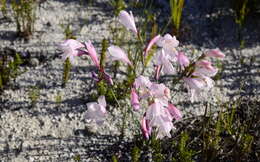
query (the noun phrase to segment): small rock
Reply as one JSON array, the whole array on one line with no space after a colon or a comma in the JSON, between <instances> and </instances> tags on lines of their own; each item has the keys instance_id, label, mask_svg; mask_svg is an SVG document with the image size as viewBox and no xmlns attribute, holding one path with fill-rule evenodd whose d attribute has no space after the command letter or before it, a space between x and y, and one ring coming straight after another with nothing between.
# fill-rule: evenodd
<instances>
[{"instance_id":1,"label":"small rock","mask_svg":"<svg viewBox=\"0 0 260 162\"><path fill-rule=\"evenodd\" d=\"M39 60L36 58L32 58L30 61L30 65L35 67L39 65Z\"/></svg>"}]
</instances>

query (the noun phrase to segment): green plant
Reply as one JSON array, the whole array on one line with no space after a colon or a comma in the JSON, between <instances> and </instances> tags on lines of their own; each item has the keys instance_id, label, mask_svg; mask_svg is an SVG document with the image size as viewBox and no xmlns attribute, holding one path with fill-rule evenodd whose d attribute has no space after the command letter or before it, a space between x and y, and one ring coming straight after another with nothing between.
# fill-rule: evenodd
<instances>
[{"instance_id":1,"label":"green plant","mask_svg":"<svg viewBox=\"0 0 260 162\"><path fill-rule=\"evenodd\" d=\"M19 67L23 62L23 61L20 57L20 55L16 53L14 57L9 57L6 55L0 56L0 92L2 91L5 86L9 83L11 79L15 79L21 72L20 73Z\"/></svg>"},{"instance_id":2,"label":"green plant","mask_svg":"<svg viewBox=\"0 0 260 162\"><path fill-rule=\"evenodd\" d=\"M234 2L235 16L235 22L241 27L243 26L247 15L249 12L248 4L248 0L237 0Z\"/></svg>"},{"instance_id":3,"label":"green plant","mask_svg":"<svg viewBox=\"0 0 260 162\"><path fill-rule=\"evenodd\" d=\"M74 161L77 162L81 162L81 156L79 155L75 155L73 158Z\"/></svg>"},{"instance_id":4,"label":"green plant","mask_svg":"<svg viewBox=\"0 0 260 162\"><path fill-rule=\"evenodd\" d=\"M62 87L65 87L69 79L71 68L72 66L68 58L67 58L65 62L63 64L63 74L62 83Z\"/></svg>"},{"instance_id":5,"label":"green plant","mask_svg":"<svg viewBox=\"0 0 260 162\"><path fill-rule=\"evenodd\" d=\"M2 13L5 18L7 15L7 1L5 0L0 0L1 10Z\"/></svg>"},{"instance_id":6,"label":"green plant","mask_svg":"<svg viewBox=\"0 0 260 162\"><path fill-rule=\"evenodd\" d=\"M33 34L35 21L36 19L36 11L35 13L36 7L36 0L22 0L16 1L18 0L12 0L11 3L12 12L14 16L17 28L17 31L18 35L26 39L30 39L28 38Z\"/></svg>"},{"instance_id":7,"label":"green plant","mask_svg":"<svg viewBox=\"0 0 260 162\"><path fill-rule=\"evenodd\" d=\"M67 58L63 64L63 74L62 83L62 87L65 87L69 79L70 73L72 66L70 60ZM70 24L67 24L65 27L64 24L59 25L64 29L65 40L66 39L76 39L76 37L74 36L72 31L71 28Z\"/></svg>"},{"instance_id":8,"label":"green plant","mask_svg":"<svg viewBox=\"0 0 260 162\"><path fill-rule=\"evenodd\" d=\"M73 34L73 32L71 28L71 25L69 24L66 25L62 24L60 25L61 27L64 31L63 32L65 36L65 39L76 39L76 38Z\"/></svg>"},{"instance_id":9,"label":"green plant","mask_svg":"<svg viewBox=\"0 0 260 162\"><path fill-rule=\"evenodd\" d=\"M118 162L118 159L116 155L113 155L111 160L113 161L111 162Z\"/></svg>"},{"instance_id":10,"label":"green plant","mask_svg":"<svg viewBox=\"0 0 260 162\"><path fill-rule=\"evenodd\" d=\"M220 80L223 74L224 68L225 67L223 63L219 60L216 61L216 66L219 70L217 74L215 75L213 79L216 80Z\"/></svg>"},{"instance_id":11,"label":"green plant","mask_svg":"<svg viewBox=\"0 0 260 162\"><path fill-rule=\"evenodd\" d=\"M181 23L182 12L184 5L184 1L186 0L170 0L171 14L172 24L173 22L174 28L174 34L177 35L178 35Z\"/></svg>"},{"instance_id":12,"label":"green plant","mask_svg":"<svg viewBox=\"0 0 260 162\"><path fill-rule=\"evenodd\" d=\"M62 96L59 92L59 94L56 95L58 96L55 96L55 102L58 104L62 102Z\"/></svg>"},{"instance_id":13,"label":"green plant","mask_svg":"<svg viewBox=\"0 0 260 162\"><path fill-rule=\"evenodd\" d=\"M36 86L32 86L28 93L28 96L30 100L31 107L34 107L36 104L40 96L40 91L38 87Z\"/></svg>"},{"instance_id":14,"label":"green plant","mask_svg":"<svg viewBox=\"0 0 260 162\"><path fill-rule=\"evenodd\" d=\"M193 161L192 158L194 154L194 151L190 149L187 145L189 138L189 137L188 133L184 132L182 132L181 135L180 139L177 146L177 155L176 153L172 159L173 162L191 162Z\"/></svg>"},{"instance_id":15,"label":"green plant","mask_svg":"<svg viewBox=\"0 0 260 162\"><path fill-rule=\"evenodd\" d=\"M136 146L133 147L135 148L133 148L131 153L132 161L133 162L139 162L140 154L141 154L141 150Z\"/></svg>"},{"instance_id":16,"label":"green plant","mask_svg":"<svg viewBox=\"0 0 260 162\"><path fill-rule=\"evenodd\" d=\"M126 7L126 2L125 4L124 0L110 0L109 4L114 8L114 14L117 15L118 15L120 11L125 9Z\"/></svg>"}]
</instances>

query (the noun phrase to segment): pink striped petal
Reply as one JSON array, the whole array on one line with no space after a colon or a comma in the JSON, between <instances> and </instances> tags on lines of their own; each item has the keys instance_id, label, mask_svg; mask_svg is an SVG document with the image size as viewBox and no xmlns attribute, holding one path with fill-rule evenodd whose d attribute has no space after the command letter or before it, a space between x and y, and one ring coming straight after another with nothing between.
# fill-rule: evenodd
<instances>
[{"instance_id":1,"label":"pink striped petal","mask_svg":"<svg viewBox=\"0 0 260 162\"><path fill-rule=\"evenodd\" d=\"M86 47L89 55L94 63L99 69L100 67L100 66L98 58L96 51L94 47L90 41L86 42L85 43Z\"/></svg>"},{"instance_id":2,"label":"pink striped petal","mask_svg":"<svg viewBox=\"0 0 260 162\"><path fill-rule=\"evenodd\" d=\"M133 31L136 35L137 33L137 31L133 15L131 11L130 12L130 16L129 13L123 10L121 12L120 10L119 17L119 22L124 25L127 29Z\"/></svg>"},{"instance_id":3,"label":"pink striped petal","mask_svg":"<svg viewBox=\"0 0 260 162\"><path fill-rule=\"evenodd\" d=\"M206 56L218 58L224 58L225 56L225 54L221 52L217 47L216 49L212 49L207 51L206 54Z\"/></svg>"},{"instance_id":4,"label":"pink striped petal","mask_svg":"<svg viewBox=\"0 0 260 162\"><path fill-rule=\"evenodd\" d=\"M134 110L136 111L140 109L139 97L138 96L135 89L132 89L131 92L131 104Z\"/></svg>"},{"instance_id":5,"label":"pink striped petal","mask_svg":"<svg viewBox=\"0 0 260 162\"><path fill-rule=\"evenodd\" d=\"M183 52L179 52L177 56L177 61L180 65L182 68L183 70L185 66L186 68L190 63L189 59L188 58Z\"/></svg>"},{"instance_id":6,"label":"pink striped petal","mask_svg":"<svg viewBox=\"0 0 260 162\"><path fill-rule=\"evenodd\" d=\"M124 62L130 65L131 67L132 65L132 64L128 58L126 53L119 47L117 46L110 46L108 49L109 52L111 56L111 60L113 61L115 60L119 60Z\"/></svg>"},{"instance_id":7,"label":"pink striped petal","mask_svg":"<svg viewBox=\"0 0 260 162\"><path fill-rule=\"evenodd\" d=\"M59 48L63 51L62 59L65 61L68 57L71 63L75 63L74 58L75 57L80 55L84 52L80 50L80 48L84 48L84 45L80 42L76 40L72 39L67 39L69 40L65 40L63 43L59 44Z\"/></svg>"},{"instance_id":8,"label":"pink striped petal","mask_svg":"<svg viewBox=\"0 0 260 162\"><path fill-rule=\"evenodd\" d=\"M162 36L158 35L154 37L148 44L145 50L144 56L148 56L147 55L149 51L152 47L161 37Z\"/></svg>"},{"instance_id":9,"label":"pink striped petal","mask_svg":"<svg viewBox=\"0 0 260 162\"><path fill-rule=\"evenodd\" d=\"M173 117L177 120L180 120L182 117L181 111L177 109L174 105L169 103L168 108L167 108L170 113L172 116Z\"/></svg>"},{"instance_id":10,"label":"pink striped petal","mask_svg":"<svg viewBox=\"0 0 260 162\"><path fill-rule=\"evenodd\" d=\"M141 121L141 128L143 136L147 139L149 139L149 137L151 134L151 130L152 130L149 126L148 122L145 116L144 116Z\"/></svg>"}]
</instances>

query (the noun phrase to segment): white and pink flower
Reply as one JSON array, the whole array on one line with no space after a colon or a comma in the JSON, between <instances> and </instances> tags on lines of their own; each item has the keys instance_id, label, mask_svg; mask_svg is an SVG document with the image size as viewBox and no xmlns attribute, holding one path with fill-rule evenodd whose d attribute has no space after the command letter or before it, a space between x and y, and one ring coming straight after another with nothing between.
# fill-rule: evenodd
<instances>
[{"instance_id":1,"label":"white and pink flower","mask_svg":"<svg viewBox=\"0 0 260 162\"><path fill-rule=\"evenodd\" d=\"M79 55L86 54L84 53L86 52L79 49L84 48L84 45L80 42L76 40L72 39L67 39L69 40L65 40L63 43L59 44L59 48L63 51L62 57L62 61L63 59L64 61L68 58L70 61L70 63L75 64L75 57L77 56L81 56Z\"/></svg>"},{"instance_id":2,"label":"white and pink flower","mask_svg":"<svg viewBox=\"0 0 260 162\"><path fill-rule=\"evenodd\" d=\"M203 95L209 91L214 85L214 81L209 77L202 75L198 76L188 77L184 77L183 79L189 91L191 98L191 102L197 101L200 99L198 98L204 97Z\"/></svg>"},{"instance_id":3,"label":"white and pink flower","mask_svg":"<svg viewBox=\"0 0 260 162\"><path fill-rule=\"evenodd\" d=\"M156 137L160 139L166 136L170 137L171 136L170 131L174 128L172 121L174 118L178 121L181 117L180 111L176 108L169 105L170 93L170 89L168 88L163 84L159 84L151 82L148 78L143 76L138 76L134 82L134 86L138 91L141 97L140 98L141 100L146 99L148 102L148 107L144 116L141 123L142 132L145 138L149 138L149 135L150 137L152 131L158 132ZM139 101L138 99L138 103L139 105Z\"/></svg>"},{"instance_id":4,"label":"white and pink flower","mask_svg":"<svg viewBox=\"0 0 260 162\"><path fill-rule=\"evenodd\" d=\"M173 38L171 35L167 33L156 42L158 46L163 48L167 54L172 55L172 57L175 57L178 53L176 49L176 48L179 44L179 42L174 35Z\"/></svg>"},{"instance_id":5,"label":"white and pink flower","mask_svg":"<svg viewBox=\"0 0 260 162\"><path fill-rule=\"evenodd\" d=\"M140 109L140 107L139 98L137 93L135 89L133 88L132 87L131 94L131 104L134 110L136 111Z\"/></svg>"},{"instance_id":6,"label":"white and pink flower","mask_svg":"<svg viewBox=\"0 0 260 162\"><path fill-rule=\"evenodd\" d=\"M147 55L149 51L156 42L162 38L160 37L162 36L158 35L156 36L150 40L150 41L145 49L144 56L148 56Z\"/></svg>"},{"instance_id":7,"label":"white and pink flower","mask_svg":"<svg viewBox=\"0 0 260 162\"><path fill-rule=\"evenodd\" d=\"M184 68L188 66L190 63L189 59L188 58L183 52L179 52L177 56L177 61L181 67L182 70L184 70Z\"/></svg>"},{"instance_id":8,"label":"white and pink flower","mask_svg":"<svg viewBox=\"0 0 260 162\"><path fill-rule=\"evenodd\" d=\"M95 122L99 125L100 125L104 122L106 115L106 101L104 96L100 96L98 99L98 102L91 102L87 104L88 109L85 115L86 119L87 119L91 120Z\"/></svg>"},{"instance_id":9,"label":"white and pink flower","mask_svg":"<svg viewBox=\"0 0 260 162\"><path fill-rule=\"evenodd\" d=\"M132 64L130 60L129 60L127 55L120 47L116 46L110 46L108 49L110 56L110 60L113 61L118 60L128 64L131 66L132 66Z\"/></svg>"},{"instance_id":10,"label":"white and pink flower","mask_svg":"<svg viewBox=\"0 0 260 162\"><path fill-rule=\"evenodd\" d=\"M217 48L215 49L213 49L206 51L205 55L209 57L222 58L226 57L224 56L226 55Z\"/></svg>"},{"instance_id":11,"label":"white and pink flower","mask_svg":"<svg viewBox=\"0 0 260 162\"><path fill-rule=\"evenodd\" d=\"M130 30L136 34L138 33L138 32L136 28L134 17L131 11L130 10L130 14L124 10L122 10L121 12L120 10L119 17L119 22L125 26L128 30Z\"/></svg>"},{"instance_id":12,"label":"white and pink flower","mask_svg":"<svg viewBox=\"0 0 260 162\"><path fill-rule=\"evenodd\" d=\"M85 44L88 54L91 58L96 67L100 68L100 64L98 58L97 53L94 47L90 41L86 42L85 43Z\"/></svg>"}]
</instances>

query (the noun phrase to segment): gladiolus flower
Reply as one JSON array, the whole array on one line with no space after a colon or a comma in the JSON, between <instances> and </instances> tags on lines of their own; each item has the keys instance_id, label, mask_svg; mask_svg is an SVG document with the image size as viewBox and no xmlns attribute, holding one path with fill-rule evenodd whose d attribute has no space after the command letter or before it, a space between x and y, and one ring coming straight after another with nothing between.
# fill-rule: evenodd
<instances>
[{"instance_id":1,"label":"gladiolus flower","mask_svg":"<svg viewBox=\"0 0 260 162\"><path fill-rule=\"evenodd\" d=\"M60 49L63 51L62 59L65 61L68 57L70 61L73 64L75 64L75 60L74 60L75 58L73 57L79 56L85 53L85 52L80 50L80 48L84 48L84 45L78 41L73 39L69 39L63 42L64 43L59 44Z\"/></svg>"},{"instance_id":2,"label":"gladiolus flower","mask_svg":"<svg viewBox=\"0 0 260 162\"><path fill-rule=\"evenodd\" d=\"M214 85L214 81L209 77L201 75L202 76L197 76L186 78L188 77L183 78L183 79L187 86L191 96L191 102L193 102L199 98L197 97L200 97L202 92L206 92L210 90L213 86Z\"/></svg>"},{"instance_id":3,"label":"gladiolus flower","mask_svg":"<svg viewBox=\"0 0 260 162\"><path fill-rule=\"evenodd\" d=\"M112 61L117 60L119 60L128 64L131 66L132 66L132 64L128 58L127 55L120 47L116 46L110 46L108 49L109 52L111 57L110 58Z\"/></svg>"},{"instance_id":4,"label":"gladiolus flower","mask_svg":"<svg viewBox=\"0 0 260 162\"><path fill-rule=\"evenodd\" d=\"M119 22L125 26L128 30L130 30L136 34L137 34L137 31L133 15L131 11L130 12L130 16L129 13L123 10L121 12L120 10L119 17Z\"/></svg>"},{"instance_id":5,"label":"gladiolus flower","mask_svg":"<svg viewBox=\"0 0 260 162\"><path fill-rule=\"evenodd\" d=\"M174 118L176 119L174 120L180 120L182 118L182 114L181 114L180 110L177 109L174 105L169 103L168 108L168 110L173 117Z\"/></svg>"},{"instance_id":6,"label":"gladiolus flower","mask_svg":"<svg viewBox=\"0 0 260 162\"><path fill-rule=\"evenodd\" d=\"M100 66L98 58L96 51L94 47L90 41L86 42L85 41L85 45L87 49L88 53L95 65L99 68L100 68Z\"/></svg>"},{"instance_id":7,"label":"gladiolus flower","mask_svg":"<svg viewBox=\"0 0 260 162\"><path fill-rule=\"evenodd\" d=\"M163 65L155 65L155 79L158 80L159 80L161 70L162 66Z\"/></svg>"},{"instance_id":8,"label":"gladiolus flower","mask_svg":"<svg viewBox=\"0 0 260 162\"><path fill-rule=\"evenodd\" d=\"M160 49L162 50L159 50L156 54L154 58L154 61L155 65L162 65L160 70L161 70L163 74L167 74L172 75L170 74L175 74L175 71L173 66L171 62L175 60L173 56L172 58L172 55L167 55L169 54L165 53L164 49Z\"/></svg>"},{"instance_id":9,"label":"gladiolus flower","mask_svg":"<svg viewBox=\"0 0 260 162\"><path fill-rule=\"evenodd\" d=\"M92 102L87 104L88 109L85 116L86 118L96 122L99 125L103 123L106 115L106 101L104 96L100 96L98 99L98 103L96 102Z\"/></svg>"},{"instance_id":10,"label":"gladiolus flower","mask_svg":"<svg viewBox=\"0 0 260 162\"><path fill-rule=\"evenodd\" d=\"M182 69L183 69L189 65L190 63L189 59L188 58L183 52L179 52L177 56L177 61L180 65Z\"/></svg>"},{"instance_id":11,"label":"gladiolus flower","mask_svg":"<svg viewBox=\"0 0 260 162\"><path fill-rule=\"evenodd\" d=\"M220 58L224 58L225 56L225 54L221 52L217 47L216 49L212 49L207 51L206 54L206 56L211 57Z\"/></svg>"},{"instance_id":12,"label":"gladiolus flower","mask_svg":"<svg viewBox=\"0 0 260 162\"><path fill-rule=\"evenodd\" d=\"M154 37L148 44L148 45L145 50L144 56L148 56L147 55L149 51L152 47L161 37L162 36L158 35Z\"/></svg>"},{"instance_id":13,"label":"gladiolus flower","mask_svg":"<svg viewBox=\"0 0 260 162\"><path fill-rule=\"evenodd\" d=\"M202 75L211 77L216 75L216 74L218 71L218 69L213 67L211 64L212 63L206 60L201 60L197 62L196 63L196 68L194 74L195 76L199 75L198 76Z\"/></svg>"},{"instance_id":14,"label":"gladiolus flower","mask_svg":"<svg viewBox=\"0 0 260 162\"><path fill-rule=\"evenodd\" d=\"M131 104L134 110L136 111L140 109L139 97L138 96L135 89L132 89L131 92Z\"/></svg>"},{"instance_id":15,"label":"gladiolus flower","mask_svg":"<svg viewBox=\"0 0 260 162\"><path fill-rule=\"evenodd\" d=\"M153 128L154 126L158 132L157 137L158 138L160 139L164 137L165 136L171 137L170 131L174 128L173 124L172 123L172 117L168 110L159 102L160 101L155 99L154 103L150 105L146 113L146 117L149 122L149 126Z\"/></svg>"},{"instance_id":16,"label":"gladiolus flower","mask_svg":"<svg viewBox=\"0 0 260 162\"><path fill-rule=\"evenodd\" d=\"M135 88L139 90L138 91L140 95L140 99L143 99L148 98L148 102L149 106L141 122L141 127L143 135L147 138L150 136L152 129L156 131L158 135L155 137L160 139L166 136L170 137L171 136L170 131L174 128L175 128L172 123L173 118L178 118L179 120L180 112L175 111L177 112L173 115L172 116L169 108L170 90L169 88L168 88L163 84L152 83L148 78L143 76L140 76L135 80L134 84Z\"/></svg>"},{"instance_id":17,"label":"gladiolus flower","mask_svg":"<svg viewBox=\"0 0 260 162\"><path fill-rule=\"evenodd\" d=\"M147 139L149 139L149 137L151 134L152 129L151 128L149 125L148 119L147 121L145 116L145 114L141 121L141 128L143 136Z\"/></svg>"},{"instance_id":18,"label":"gladiolus flower","mask_svg":"<svg viewBox=\"0 0 260 162\"><path fill-rule=\"evenodd\" d=\"M162 36L157 42L157 45L163 48L167 54L175 56L176 54L177 56L177 52L175 48L179 45L179 42L174 35L173 37L169 34L165 34L163 38Z\"/></svg>"},{"instance_id":19,"label":"gladiolus flower","mask_svg":"<svg viewBox=\"0 0 260 162\"><path fill-rule=\"evenodd\" d=\"M145 77L141 75L135 79L134 85L136 88L145 87L149 88L152 84L149 79L148 77Z\"/></svg>"},{"instance_id":20,"label":"gladiolus flower","mask_svg":"<svg viewBox=\"0 0 260 162\"><path fill-rule=\"evenodd\" d=\"M155 97L156 98L162 98L166 97L167 99L170 98L170 92L169 88L168 88L163 84L161 84L153 83L149 89L150 91L151 96Z\"/></svg>"}]
</instances>

